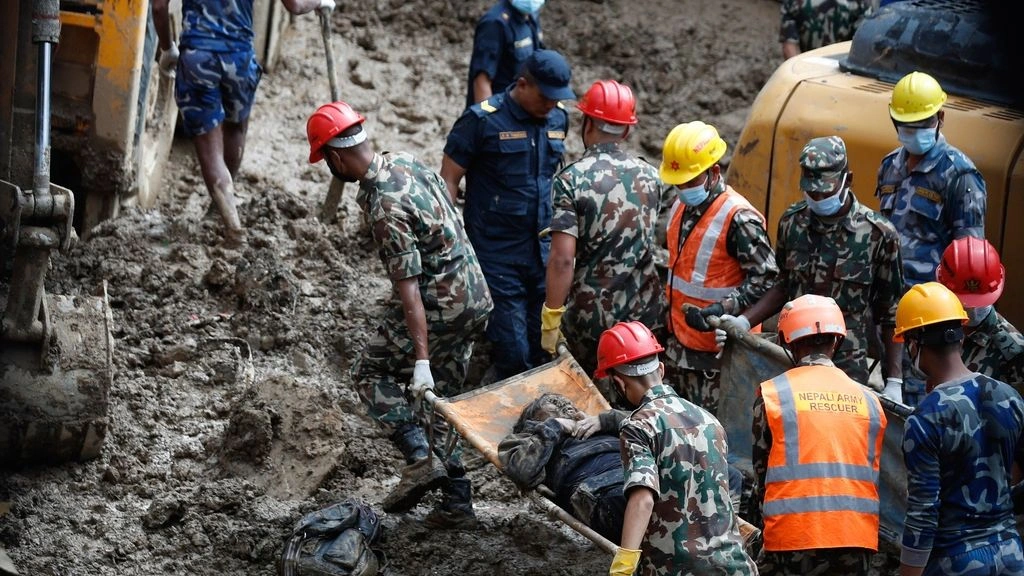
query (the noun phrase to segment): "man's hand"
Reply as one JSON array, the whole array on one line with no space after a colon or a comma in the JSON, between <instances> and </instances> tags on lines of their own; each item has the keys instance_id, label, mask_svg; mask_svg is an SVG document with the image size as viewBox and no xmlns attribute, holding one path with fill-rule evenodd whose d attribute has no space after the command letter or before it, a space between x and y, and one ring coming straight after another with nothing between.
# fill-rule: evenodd
<instances>
[{"instance_id":1,"label":"man's hand","mask_svg":"<svg viewBox=\"0 0 1024 576\"><path fill-rule=\"evenodd\" d=\"M724 345L728 338L728 334L724 328L724 325L729 324L734 326L741 331L748 333L751 327L749 321L745 316L741 315L738 317L726 314L720 315L720 327L715 329L716 348L720 351L724 348Z\"/></svg>"},{"instance_id":2,"label":"man's hand","mask_svg":"<svg viewBox=\"0 0 1024 576\"><path fill-rule=\"evenodd\" d=\"M159 70L161 75L168 78L174 78L176 74L176 68L179 57L179 50L176 42L172 41L169 49L162 51L159 60Z\"/></svg>"},{"instance_id":3,"label":"man's hand","mask_svg":"<svg viewBox=\"0 0 1024 576\"><path fill-rule=\"evenodd\" d=\"M714 329L707 323L707 318L711 316L721 317L725 312L724 307L719 301L702 308L698 308L694 306L685 307L685 318L686 322L690 327L702 332L709 332Z\"/></svg>"},{"instance_id":4,"label":"man's hand","mask_svg":"<svg viewBox=\"0 0 1024 576\"><path fill-rule=\"evenodd\" d=\"M881 394L886 397L898 403L903 404L903 399L902 390L903 380L899 378L891 377L885 379L885 386Z\"/></svg>"},{"instance_id":5,"label":"man's hand","mask_svg":"<svg viewBox=\"0 0 1024 576\"><path fill-rule=\"evenodd\" d=\"M573 433L574 437L581 440L588 438L598 431L600 430L600 418L597 416L586 416L583 420L577 421L575 429Z\"/></svg>"},{"instance_id":6,"label":"man's hand","mask_svg":"<svg viewBox=\"0 0 1024 576\"><path fill-rule=\"evenodd\" d=\"M323 12L331 12L335 9L336 5L335 0L321 0L317 9Z\"/></svg>"},{"instance_id":7,"label":"man's hand","mask_svg":"<svg viewBox=\"0 0 1024 576\"><path fill-rule=\"evenodd\" d=\"M550 354L555 355L557 352L557 346L560 334L560 325L562 316L567 309L564 305L556 309L549 309L546 304L543 303L541 313L541 345L544 350Z\"/></svg>"},{"instance_id":8,"label":"man's hand","mask_svg":"<svg viewBox=\"0 0 1024 576\"><path fill-rule=\"evenodd\" d=\"M640 560L642 551L618 547L609 570L609 576L632 576L636 570Z\"/></svg>"},{"instance_id":9,"label":"man's hand","mask_svg":"<svg viewBox=\"0 0 1024 576\"><path fill-rule=\"evenodd\" d=\"M560 425L563 432L569 434L574 434L577 426L577 421L571 419L558 417L553 419Z\"/></svg>"},{"instance_id":10,"label":"man's hand","mask_svg":"<svg viewBox=\"0 0 1024 576\"><path fill-rule=\"evenodd\" d=\"M409 392L413 395L417 403L421 402L423 398L428 390L433 391L435 386L428 359L418 359L415 363L412 381L408 388Z\"/></svg>"}]
</instances>

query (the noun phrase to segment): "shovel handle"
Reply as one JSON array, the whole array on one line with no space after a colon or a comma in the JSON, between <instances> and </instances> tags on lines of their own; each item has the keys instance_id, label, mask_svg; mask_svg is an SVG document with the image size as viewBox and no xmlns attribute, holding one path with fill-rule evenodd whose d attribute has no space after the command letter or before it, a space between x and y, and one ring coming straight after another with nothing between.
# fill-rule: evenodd
<instances>
[{"instance_id":1,"label":"shovel handle","mask_svg":"<svg viewBox=\"0 0 1024 576\"><path fill-rule=\"evenodd\" d=\"M336 74L334 58L331 42L331 30L330 13L326 10L317 9L317 13L320 21L321 29L321 33L324 45L326 56L327 73L330 85L332 101L338 101L340 97Z\"/></svg>"}]
</instances>

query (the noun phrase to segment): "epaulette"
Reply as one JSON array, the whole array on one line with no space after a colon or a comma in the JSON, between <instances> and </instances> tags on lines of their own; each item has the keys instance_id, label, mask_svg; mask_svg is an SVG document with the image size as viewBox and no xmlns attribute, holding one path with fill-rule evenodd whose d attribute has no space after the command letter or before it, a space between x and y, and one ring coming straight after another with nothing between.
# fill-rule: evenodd
<instances>
[{"instance_id":1,"label":"epaulette","mask_svg":"<svg viewBox=\"0 0 1024 576\"><path fill-rule=\"evenodd\" d=\"M492 97L482 101L473 106L471 109L480 117L493 113L499 110L502 103L501 99L493 96Z\"/></svg>"},{"instance_id":2,"label":"epaulette","mask_svg":"<svg viewBox=\"0 0 1024 576\"><path fill-rule=\"evenodd\" d=\"M563 105L561 101L558 101L555 106L563 110L566 110L565 106Z\"/></svg>"}]
</instances>

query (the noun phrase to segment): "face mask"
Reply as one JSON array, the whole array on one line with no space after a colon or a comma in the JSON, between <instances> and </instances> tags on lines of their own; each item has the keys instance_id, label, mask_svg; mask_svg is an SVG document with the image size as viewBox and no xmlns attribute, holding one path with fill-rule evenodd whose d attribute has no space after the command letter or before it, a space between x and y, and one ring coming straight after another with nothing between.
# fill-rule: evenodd
<instances>
[{"instance_id":1,"label":"face mask","mask_svg":"<svg viewBox=\"0 0 1024 576\"><path fill-rule=\"evenodd\" d=\"M912 128L900 127L898 130L898 138L900 142L908 152L914 155L924 155L934 146L937 140L937 128Z\"/></svg>"},{"instance_id":2,"label":"face mask","mask_svg":"<svg viewBox=\"0 0 1024 576\"><path fill-rule=\"evenodd\" d=\"M639 407L629 401L625 394L625 389L623 385L620 385L620 382L612 376L613 380L612 384L615 394L617 403L622 406L627 410L634 410Z\"/></svg>"},{"instance_id":3,"label":"face mask","mask_svg":"<svg viewBox=\"0 0 1024 576\"><path fill-rule=\"evenodd\" d=\"M845 185L846 177L844 173L843 179L840 184L839 192L829 197L817 201L810 197L811 196L804 191L804 197L809 207L816 215L828 217L837 213L844 205L846 196L844 187Z\"/></svg>"},{"instance_id":4,"label":"face mask","mask_svg":"<svg viewBox=\"0 0 1024 576\"><path fill-rule=\"evenodd\" d=\"M985 320L992 310L992 305L965 309L968 316L967 326L971 327L975 327L981 324Z\"/></svg>"},{"instance_id":5,"label":"face mask","mask_svg":"<svg viewBox=\"0 0 1024 576\"><path fill-rule=\"evenodd\" d=\"M689 188L676 188L678 197L681 203L690 206L698 206L704 202L709 196L709 191L707 187L708 179L705 182Z\"/></svg>"},{"instance_id":6,"label":"face mask","mask_svg":"<svg viewBox=\"0 0 1024 576\"><path fill-rule=\"evenodd\" d=\"M523 14L536 14L544 4L546 0L509 0L512 6Z\"/></svg>"}]
</instances>

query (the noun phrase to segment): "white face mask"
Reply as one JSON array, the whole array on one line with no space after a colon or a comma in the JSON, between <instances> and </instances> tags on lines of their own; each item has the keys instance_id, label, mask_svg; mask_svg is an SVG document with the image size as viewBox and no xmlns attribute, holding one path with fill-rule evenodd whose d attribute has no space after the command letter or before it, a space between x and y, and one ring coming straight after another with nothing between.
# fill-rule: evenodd
<instances>
[{"instance_id":1,"label":"white face mask","mask_svg":"<svg viewBox=\"0 0 1024 576\"><path fill-rule=\"evenodd\" d=\"M511 5L522 13L531 15L537 13L545 3L545 0L510 0Z\"/></svg>"},{"instance_id":2,"label":"white face mask","mask_svg":"<svg viewBox=\"0 0 1024 576\"><path fill-rule=\"evenodd\" d=\"M968 316L967 326L971 327L975 327L981 324L985 319L992 312L993 305L965 309Z\"/></svg>"}]
</instances>

